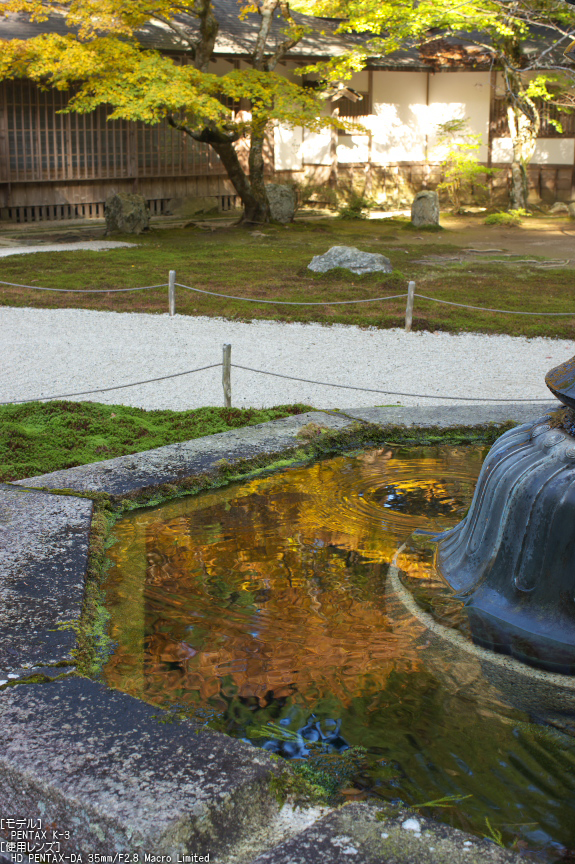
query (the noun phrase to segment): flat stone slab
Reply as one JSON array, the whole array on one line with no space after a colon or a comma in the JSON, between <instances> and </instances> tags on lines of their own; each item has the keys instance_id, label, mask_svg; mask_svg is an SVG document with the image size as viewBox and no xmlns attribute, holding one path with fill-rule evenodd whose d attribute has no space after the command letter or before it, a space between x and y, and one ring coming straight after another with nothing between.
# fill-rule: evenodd
<instances>
[{"instance_id":1,"label":"flat stone slab","mask_svg":"<svg viewBox=\"0 0 575 864\"><path fill-rule=\"evenodd\" d=\"M91 501L74 497L35 492L7 485L0 485L0 682L31 674L31 667L48 666L72 661L70 653L75 643L75 635L72 629L56 629L67 622L78 620L81 614L88 552L92 507Z\"/></svg>"},{"instance_id":2,"label":"flat stone slab","mask_svg":"<svg viewBox=\"0 0 575 864\"><path fill-rule=\"evenodd\" d=\"M297 435L301 428L311 422L334 429L342 429L354 422L347 417L314 412L309 412L270 422L228 431L178 444L169 445L152 450L17 481L17 485L55 489L69 489L80 492L105 492L113 496L126 495L166 483L175 483L188 477L217 471L219 461L225 458L230 462L281 452L305 443Z\"/></svg>"},{"instance_id":3,"label":"flat stone slab","mask_svg":"<svg viewBox=\"0 0 575 864\"><path fill-rule=\"evenodd\" d=\"M59 682L9 687L0 693L0 726L3 734L0 755L0 813L4 819L41 819L43 828L70 833L70 838L60 837L61 853L138 853L142 862L144 854L171 855L175 863L178 854L210 854L210 862L228 862L234 849L242 860L241 848L251 846L256 824L268 824L280 809L268 786L272 772L281 769L264 751L210 730L200 732L189 721L166 723L162 710L85 678L70 678ZM243 860L252 860L249 850Z\"/></svg>"},{"instance_id":4,"label":"flat stone slab","mask_svg":"<svg viewBox=\"0 0 575 864\"><path fill-rule=\"evenodd\" d=\"M550 400L550 403L499 403L467 405L459 404L444 406L414 407L373 407L362 409L350 409L345 412L347 417L376 424L404 425L410 427L416 426L422 428L431 427L446 428L460 426L478 426L492 423L501 424L510 421L521 424L532 421L549 411L557 408L557 403Z\"/></svg>"},{"instance_id":5,"label":"flat stone slab","mask_svg":"<svg viewBox=\"0 0 575 864\"><path fill-rule=\"evenodd\" d=\"M412 811L403 811L396 815L387 815L389 811L371 805L355 803L347 805L315 822L311 827L273 849L257 857L252 864L314 864L319 861L334 864L433 864L516 864L525 859L490 842L425 818Z\"/></svg>"}]
</instances>

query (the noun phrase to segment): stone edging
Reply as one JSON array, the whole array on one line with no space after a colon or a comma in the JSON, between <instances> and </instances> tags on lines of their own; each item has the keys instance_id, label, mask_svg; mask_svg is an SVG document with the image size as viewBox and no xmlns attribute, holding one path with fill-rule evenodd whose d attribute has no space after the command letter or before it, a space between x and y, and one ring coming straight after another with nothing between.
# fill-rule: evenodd
<instances>
[{"instance_id":1,"label":"stone edging","mask_svg":"<svg viewBox=\"0 0 575 864\"><path fill-rule=\"evenodd\" d=\"M191 723L164 724L150 705L73 674L74 623L81 615L94 498L138 499L201 480L215 480L223 467L271 460L300 450L310 423L344 436L361 426L374 432L393 425L423 430L523 421L539 416L547 406L497 405L437 408L374 408L341 412L314 412L115 459L0 486L0 595L6 601L0 616L0 712L4 749L0 756L0 817L20 819L41 819L60 833L61 852L69 854L138 854L179 856L210 853L210 860L231 864L256 861L286 861L288 845L303 863L318 861L309 845L308 831L323 834L333 860L389 861L388 838L394 836L394 862L413 861L413 845L403 843L411 829L401 828L407 816L390 815L373 846L373 807L357 804L356 826L363 824L369 843L348 826L343 844L333 846L336 822L348 823L348 807L324 817L313 828L305 828L323 815L316 807L294 812L270 793L270 778L283 776L285 769L261 750L210 730L196 730ZM441 856L418 846L418 861L516 861L516 856L454 830L420 819L417 843L426 835L446 845ZM51 684L29 682L59 677Z\"/></svg>"}]
</instances>

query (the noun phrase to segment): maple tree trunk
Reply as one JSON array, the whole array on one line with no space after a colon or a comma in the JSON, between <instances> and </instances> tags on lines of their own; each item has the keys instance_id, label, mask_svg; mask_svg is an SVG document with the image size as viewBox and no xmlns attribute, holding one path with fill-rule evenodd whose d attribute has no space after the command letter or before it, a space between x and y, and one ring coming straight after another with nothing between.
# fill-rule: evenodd
<instances>
[{"instance_id":1,"label":"maple tree trunk","mask_svg":"<svg viewBox=\"0 0 575 864\"><path fill-rule=\"evenodd\" d=\"M510 210L526 209L528 200L528 187L526 167L520 160L513 160L511 167Z\"/></svg>"},{"instance_id":2,"label":"maple tree trunk","mask_svg":"<svg viewBox=\"0 0 575 864\"><path fill-rule=\"evenodd\" d=\"M266 123L254 124L252 128L252 132L250 141L249 162L249 177L252 197L257 201L257 206L259 218L248 218L247 209L243 219L246 221L255 221L270 222L270 209L265 188L264 169L264 148L266 127Z\"/></svg>"},{"instance_id":3,"label":"maple tree trunk","mask_svg":"<svg viewBox=\"0 0 575 864\"><path fill-rule=\"evenodd\" d=\"M247 176L241 165L232 141L213 141L209 142L220 158L225 169L244 207L244 213L242 221L249 222L264 222L269 221L269 206L266 198L263 203L253 188L253 184Z\"/></svg>"},{"instance_id":4,"label":"maple tree trunk","mask_svg":"<svg viewBox=\"0 0 575 864\"><path fill-rule=\"evenodd\" d=\"M509 129L512 145L510 204L510 210L527 209L528 201L528 188L527 165L532 157L534 152L540 125L539 113L533 110L531 117L519 109L509 105L507 113Z\"/></svg>"}]
</instances>

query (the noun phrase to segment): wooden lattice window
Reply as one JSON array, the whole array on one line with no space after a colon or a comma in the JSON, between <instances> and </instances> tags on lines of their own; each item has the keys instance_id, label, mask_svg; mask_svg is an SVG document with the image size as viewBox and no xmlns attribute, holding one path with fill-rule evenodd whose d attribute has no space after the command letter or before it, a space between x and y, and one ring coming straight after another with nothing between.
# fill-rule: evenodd
<instances>
[{"instance_id":1,"label":"wooden lattice window","mask_svg":"<svg viewBox=\"0 0 575 864\"><path fill-rule=\"evenodd\" d=\"M575 137L575 113L570 114L562 111L556 106L544 100L536 99L535 103L540 113L541 125L539 136L543 138ZM507 113L507 101L503 98L495 98L492 115L492 134L496 137L509 137L509 132ZM562 128L560 132L552 121L558 122Z\"/></svg>"},{"instance_id":2,"label":"wooden lattice window","mask_svg":"<svg viewBox=\"0 0 575 864\"><path fill-rule=\"evenodd\" d=\"M339 116L344 117L361 117L370 115L372 113L370 95L366 92L360 93L362 99L355 101L347 97L343 97L334 102L332 106L339 108Z\"/></svg>"},{"instance_id":3,"label":"wooden lattice window","mask_svg":"<svg viewBox=\"0 0 575 864\"><path fill-rule=\"evenodd\" d=\"M207 144L197 142L163 122L153 126L121 120L108 120L110 108L103 106L88 114L60 113L67 103L69 93L54 90L44 91L29 81L0 82L0 119L4 132L0 164L3 180L15 181L70 180L124 178L140 176L180 176L223 172L220 160Z\"/></svg>"}]
</instances>

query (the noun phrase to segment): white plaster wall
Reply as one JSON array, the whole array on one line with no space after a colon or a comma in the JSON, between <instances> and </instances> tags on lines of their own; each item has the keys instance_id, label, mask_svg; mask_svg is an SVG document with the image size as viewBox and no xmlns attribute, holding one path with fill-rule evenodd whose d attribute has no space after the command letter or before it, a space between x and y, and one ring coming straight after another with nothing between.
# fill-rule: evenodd
<instances>
[{"instance_id":1,"label":"white plaster wall","mask_svg":"<svg viewBox=\"0 0 575 864\"><path fill-rule=\"evenodd\" d=\"M444 149L437 146L437 125L456 118L468 119L467 128L470 133L481 136L481 145L476 154L479 161L486 162L488 157L488 146L490 99L490 72L447 72L429 75L429 105L427 113L428 130L428 151L430 159L438 162L445 157Z\"/></svg>"},{"instance_id":2,"label":"white plaster wall","mask_svg":"<svg viewBox=\"0 0 575 864\"><path fill-rule=\"evenodd\" d=\"M367 162L369 157L369 137L366 135L340 135L338 140L337 151L337 158L339 163L360 163Z\"/></svg>"},{"instance_id":3,"label":"white plaster wall","mask_svg":"<svg viewBox=\"0 0 575 864\"><path fill-rule=\"evenodd\" d=\"M297 171L302 169L302 154L303 132L301 127L293 128L279 125L274 128L274 162L276 170L293 170Z\"/></svg>"},{"instance_id":4,"label":"white plaster wall","mask_svg":"<svg viewBox=\"0 0 575 864\"><path fill-rule=\"evenodd\" d=\"M314 132L304 129L301 151L303 163L310 165L331 165L330 151L331 139L331 130L327 129L320 132Z\"/></svg>"},{"instance_id":5,"label":"white plaster wall","mask_svg":"<svg viewBox=\"0 0 575 864\"><path fill-rule=\"evenodd\" d=\"M538 164L573 165L574 161L575 147L575 139L571 138L537 138L534 155L531 161Z\"/></svg>"},{"instance_id":6,"label":"white plaster wall","mask_svg":"<svg viewBox=\"0 0 575 864\"><path fill-rule=\"evenodd\" d=\"M575 138L541 138L537 140L534 154L530 163L537 164L572 165L574 161L575 147ZM496 163L512 163L512 147L510 138L494 138L492 144L492 161Z\"/></svg>"},{"instance_id":7,"label":"white plaster wall","mask_svg":"<svg viewBox=\"0 0 575 864\"><path fill-rule=\"evenodd\" d=\"M425 160L427 153L432 161L439 161L444 155L436 145L436 128L438 124L453 118L468 118L469 132L482 135L482 144L478 154L479 161L487 161L487 149L490 93L490 72L432 73L425 73L377 71L373 73L373 116L366 120L374 136L372 158L374 162L384 164L388 162Z\"/></svg>"},{"instance_id":8,"label":"white plaster wall","mask_svg":"<svg viewBox=\"0 0 575 864\"><path fill-rule=\"evenodd\" d=\"M373 134L372 153L372 161L376 164L384 164L401 161L420 161L425 159L426 110L427 73L409 72L381 71L374 70L373 75L372 110L374 114L364 121L370 128Z\"/></svg>"},{"instance_id":9,"label":"white plaster wall","mask_svg":"<svg viewBox=\"0 0 575 864\"><path fill-rule=\"evenodd\" d=\"M362 71L354 73L351 79L345 83L352 88L360 92L368 92L369 86L369 73L366 71Z\"/></svg>"}]
</instances>

